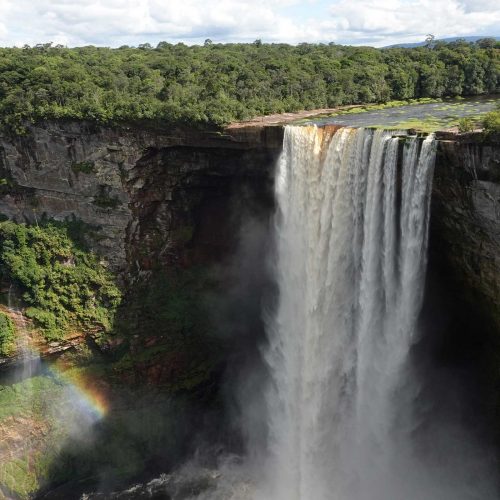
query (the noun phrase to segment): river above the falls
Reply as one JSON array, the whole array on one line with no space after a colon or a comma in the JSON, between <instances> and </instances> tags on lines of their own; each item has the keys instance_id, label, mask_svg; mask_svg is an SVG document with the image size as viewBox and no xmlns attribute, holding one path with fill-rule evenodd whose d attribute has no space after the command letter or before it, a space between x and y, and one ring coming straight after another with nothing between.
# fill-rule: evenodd
<instances>
[{"instance_id":1,"label":"river above the falls","mask_svg":"<svg viewBox=\"0 0 500 500\"><path fill-rule=\"evenodd\" d=\"M428 132L456 127L460 118L468 117L475 121L479 121L483 115L495 109L500 101L500 96L492 96L447 100L442 100L438 102L424 102L377 109L377 105L351 108L329 115L317 116L298 123L323 125L330 124L354 127L379 127L383 128L420 129Z\"/></svg>"}]
</instances>

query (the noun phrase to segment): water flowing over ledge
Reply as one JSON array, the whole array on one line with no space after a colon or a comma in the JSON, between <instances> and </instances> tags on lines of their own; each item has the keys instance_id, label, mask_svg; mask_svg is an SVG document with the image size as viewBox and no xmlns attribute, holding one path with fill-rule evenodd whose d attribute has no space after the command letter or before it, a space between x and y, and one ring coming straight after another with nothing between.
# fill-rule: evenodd
<instances>
[{"instance_id":1,"label":"water flowing over ledge","mask_svg":"<svg viewBox=\"0 0 500 500\"><path fill-rule=\"evenodd\" d=\"M401 459L395 428L396 419L404 419L410 427L404 401L394 402L395 392L407 389L406 362L415 331L415 321L421 305L425 272L430 192L435 153L434 137L430 135L421 144L416 136L405 138L401 173L396 172L401 133L376 130L343 128L337 131L312 127L286 127L283 154L278 166L275 191L279 207L277 265L280 305L271 329L271 348L268 355L275 385L270 398L272 451L277 480L273 498L288 499L366 498L369 491L371 500L386 498L387 490L377 492L378 484Z\"/></svg>"}]
</instances>

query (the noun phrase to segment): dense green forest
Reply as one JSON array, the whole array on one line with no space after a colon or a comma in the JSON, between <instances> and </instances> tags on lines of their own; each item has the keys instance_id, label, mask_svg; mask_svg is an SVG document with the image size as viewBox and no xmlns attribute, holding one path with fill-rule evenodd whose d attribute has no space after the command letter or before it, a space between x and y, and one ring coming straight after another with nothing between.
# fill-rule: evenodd
<instances>
[{"instance_id":1,"label":"dense green forest","mask_svg":"<svg viewBox=\"0 0 500 500\"><path fill-rule=\"evenodd\" d=\"M47 44L32 47L0 49L0 124L6 129L20 132L25 121L60 118L89 119L104 123L111 122L146 120L161 123L179 123L220 125L258 115L352 104L416 98L483 94L497 92L500 86L500 47L494 40L485 39L474 43L459 41L451 43L438 42L428 46L409 49L397 48L381 49L323 44L264 44L257 40L252 44L214 44L207 40L203 46L173 45L162 41L155 49L147 43L136 48L124 47L114 49L93 47L69 48Z\"/></svg>"}]
</instances>

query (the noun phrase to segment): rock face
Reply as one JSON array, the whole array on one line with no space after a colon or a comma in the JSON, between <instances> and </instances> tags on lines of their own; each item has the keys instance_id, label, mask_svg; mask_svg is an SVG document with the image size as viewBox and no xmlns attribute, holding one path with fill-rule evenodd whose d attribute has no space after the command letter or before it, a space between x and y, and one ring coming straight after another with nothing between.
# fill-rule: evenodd
<instances>
[{"instance_id":1,"label":"rock face","mask_svg":"<svg viewBox=\"0 0 500 500\"><path fill-rule=\"evenodd\" d=\"M283 127L243 127L224 133L182 128L167 130L125 127L103 127L88 123L52 122L31 127L24 137L0 137L0 216L19 222L36 223L46 219L79 221L83 238L120 278L124 289L125 303L117 316L113 336L99 348L103 353L127 350L130 359L120 365L120 377L153 384L167 383L180 387L179 380L190 387L215 377L222 364L218 345L212 349L210 361L207 349L209 325L206 318L198 324L199 339L186 341L179 315L189 322L201 305L190 296L203 295L193 288L203 288L204 295L233 294L234 286L218 264L232 256L237 246L243 221L257 214L267 216L272 213L273 200L272 191L273 168L282 147ZM166 287L163 271L192 274L189 294L182 291L184 277L168 277L170 288ZM71 338L59 346L41 346L40 351L57 355L75 346ZM209 270L217 275L215 285L202 283L201 275ZM259 320L246 322L239 330L251 330L253 323L260 323L260 314L254 314ZM17 363L15 358L0 360L7 370ZM162 312L167 319L155 322ZM97 346L89 339L90 347L95 350Z\"/></svg>"},{"instance_id":2,"label":"rock face","mask_svg":"<svg viewBox=\"0 0 500 500\"><path fill-rule=\"evenodd\" d=\"M493 329L500 331L500 141L496 138L483 139L480 134L470 134L461 136L443 137L439 144L433 188L431 224L431 257L442 266L453 285L458 296L475 309L485 321L489 322Z\"/></svg>"},{"instance_id":3,"label":"rock face","mask_svg":"<svg viewBox=\"0 0 500 500\"><path fill-rule=\"evenodd\" d=\"M92 247L109 262L112 269L118 272L147 269L158 259L167 259L173 255L172 248L179 243L186 245L192 238L217 240L217 232L211 234L195 234L195 216L207 219L210 211L225 211L221 198L226 201L257 179L270 180L271 167L281 146L281 130L277 127L245 129L237 129L230 135L181 129L163 131L124 127L108 128L85 123L44 123L31 127L24 137L0 137L0 213L12 220L36 222L44 218L60 220L77 218L89 226ZM219 223L224 215L220 212L217 216Z\"/></svg>"},{"instance_id":4,"label":"rock face","mask_svg":"<svg viewBox=\"0 0 500 500\"><path fill-rule=\"evenodd\" d=\"M0 214L17 221L37 222L44 218L62 220L76 217L88 226L91 246L108 261L111 268L126 277L148 274L154 267L183 266L216 261L233 249L241 220L237 214L255 205L270 212L272 208L272 178L273 166L281 149L283 130L281 126L251 126L230 128L224 133L187 129L157 130L134 127L103 127L87 123L61 122L34 125L24 137L0 137ZM439 145L434 184L431 229L431 257L445 269L460 295L469 303L486 314L496 329L500 329L500 141L491 139L484 141L480 134L443 134L438 135Z\"/></svg>"}]
</instances>

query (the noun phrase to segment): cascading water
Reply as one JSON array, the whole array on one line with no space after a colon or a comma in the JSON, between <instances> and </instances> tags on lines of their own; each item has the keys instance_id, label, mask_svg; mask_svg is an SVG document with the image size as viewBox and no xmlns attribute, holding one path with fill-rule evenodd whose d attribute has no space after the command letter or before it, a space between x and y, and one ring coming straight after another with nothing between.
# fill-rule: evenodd
<instances>
[{"instance_id":1,"label":"cascading water","mask_svg":"<svg viewBox=\"0 0 500 500\"><path fill-rule=\"evenodd\" d=\"M430 496L425 487L415 489L415 483L426 479L412 470L412 451L408 438L412 427L409 351L415 337L417 318L422 304L425 276L430 192L435 156L435 140L431 134L424 140L388 131L364 129L287 126L276 178L277 218L277 252L276 271L280 297L278 309L269 328L270 345L267 355L273 382L268 398L270 437L270 488L264 496L278 500L391 500L410 499L443 500L446 496ZM402 169L397 169L401 141L403 145Z\"/></svg>"},{"instance_id":2,"label":"cascading water","mask_svg":"<svg viewBox=\"0 0 500 500\"><path fill-rule=\"evenodd\" d=\"M38 374L41 369L41 362L40 355L31 347L32 339L30 338L29 331L26 324L26 320L17 300L12 291L12 284L8 292L8 307L11 313L16 329L16 348L19 360L19 368L14 375L14 381L30 380L33 376Z\"/></svg>"}]
</instances>

